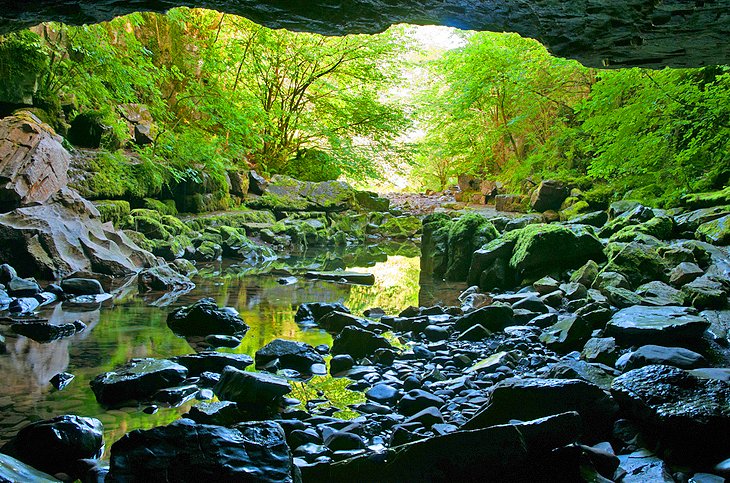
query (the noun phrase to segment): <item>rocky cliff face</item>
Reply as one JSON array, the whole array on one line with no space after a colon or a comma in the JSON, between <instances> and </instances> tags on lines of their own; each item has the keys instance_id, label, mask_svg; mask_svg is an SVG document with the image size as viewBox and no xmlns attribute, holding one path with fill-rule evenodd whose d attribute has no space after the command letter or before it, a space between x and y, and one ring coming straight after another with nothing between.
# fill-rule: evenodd
<instances>
[{"instance_id":1,"label":"rocky cliff face","mask_svg":"<svg viewBox=\"0 0 730 483\"><path fill-rule=\"evenodd\" d=\"M35 203L43 203L65 186L68 180L67 175L71 155L61 146L61 138L54 133L50 126L42 124L40 120L31 114L25 113L24 115L11 117L0 122L0 210Z\"/></svg>"},{"instance_id":2,"label":"rocky cliff face","mask_svg":"<svg viewBox=\"0 0 730 483\"><path fill-rule=\"evenodd\" d=\"M114 276L122 276L156 264L155 257L141 249L122 233L114 229L111 224L103 224L97 209L73 190L66 186L70 156L53 130L28 112L0 119L0 195L5 213L0 214L0 261L10 263L16 267L22 276L34 276L45 279L56 279L78 272L94 272Z\"/></svg>"},{"instance_id":3,"label":"rocky cliff face","mask_svg":"<svg viewBox=\"0 0 730 483\"><path fill-rule=\"evenodd\" d=\"M59 21L73 24L98 22L136 11L164 11L177 6L209 8L244 16L269 27L314 32L331 35L380 32L395 23L437 24L475 30L509 31L540 40L556 55L576 59L588 66L599 67L609 66L688 67L730 63L730 0L707 0L703 1L671 0L660 2L633 0L564 1L560 0L426 0L391 2L371 0L346 0L339 2L324 0L301 2L290 0L265 1L235 0L138 0L123 2L112 0L37 0L33 2L17 2L4 0L0 32L12 31L46 21Z\"/></svg>"}]
</instances>

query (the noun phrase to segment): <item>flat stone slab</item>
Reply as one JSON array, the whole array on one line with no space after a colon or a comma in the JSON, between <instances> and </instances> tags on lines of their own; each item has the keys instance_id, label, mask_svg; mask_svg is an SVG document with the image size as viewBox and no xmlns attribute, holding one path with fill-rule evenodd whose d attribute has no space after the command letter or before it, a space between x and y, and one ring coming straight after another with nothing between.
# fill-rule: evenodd
<instances>
[{"instance_id":1,"label":"flat stone slab","mask_svg":"<svg viewBox=\"0 0 730 483\"><path fill-rule=\"evenodd\" d=\"M618 311L607 324L605 332L606 337L614 337L618 340L627 343L652 343L659 344L673 342L680 344L695 341L701 337L710 324L705 318L694 314L692 310L686 307L674 306L661 306L657 307L643 306L633 306Z\"/></svg>"},{"instance_id":2,"label":"flat stone slab","mask_svg":"<svg viewBox=\"0 0 730 483\"><path fill-rule=\"evenodd\" d=\"M334 281L343 281L348 283L352 283L364 285L373 285L375 282L375 277L372 273L356 272L348 272L344 271L340 272L336 271L330 272L311 272L311 271L304 274L305 278L312 279Z\"/></svg>"}]
</instances>

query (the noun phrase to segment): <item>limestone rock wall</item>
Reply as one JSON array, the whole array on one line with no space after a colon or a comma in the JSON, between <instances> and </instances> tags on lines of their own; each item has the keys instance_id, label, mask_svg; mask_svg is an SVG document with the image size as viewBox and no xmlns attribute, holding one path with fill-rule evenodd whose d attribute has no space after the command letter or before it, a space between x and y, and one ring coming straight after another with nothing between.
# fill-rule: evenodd
<instances>
[{"instance_id":1,"label":"limestone rock wall","mask_svg":"<svg viewBox=\"0 0 730 483\"><path fill-rule=\"evenodd\" d=\"M59 21L74 24L98 22L136 11L164 11L177 6L203 7L244 16L269 27L313 32L331 35L380 32L395 23L438 24L466 29L515 32L542 41L555 55L576 59L588 66L598 67L645 66L658 68L663 66L688 67L730 63L730 0L666 0L661 2L642 0L429 0L403 1L353 0L314 0L306 2L290 0L134 0L122 2L115 0L36 0L32 2L0 0L3 13L0 19L0 33L19 29L45 21Z\"/></svg>"}]
</instances>

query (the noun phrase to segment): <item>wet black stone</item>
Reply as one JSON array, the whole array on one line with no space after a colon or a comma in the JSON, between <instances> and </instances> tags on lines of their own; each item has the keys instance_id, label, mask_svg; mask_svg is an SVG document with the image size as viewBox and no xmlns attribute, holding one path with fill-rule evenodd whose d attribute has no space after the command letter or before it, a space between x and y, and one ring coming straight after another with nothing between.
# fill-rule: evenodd
<instances>
[{"instance_id":1,"label":"wet black stone","mask_svg":"<svg viewBox=\"0 0 730 483\"><path fill-rule=\"evenodd\" d=\"M169 314L167 318L167 325L177 334L187 336L204 336L212 334L242 336L249 328L240 317L231 310L219 308L212 298L203 299L188 307L182 307Z\"/></svg>"},{"instance_id":2,"label":"wet black stone","mask_svg":"<svg viewBox=\"0 0 730 483\"><path fill-rule=\"evenodd\" d=\"M527 379L511 378L499 383L490 394L488 401L480 411L464 425L462 429L476 429L498 424L504 424L512 420L520 420L525 421L569 411L576 411L580 414L586 429L586 435L589 439L605 437L610 432L617 409L616 403L599 387L581 380L569 379Z\"/></svg>"},{"instance_id":3,"label":"wet black stone","mask_svg":"<svg viewBox=\"0 0 730 483\"><path fill-rule=\"evenodd\" d=\"M688 371L664 365L651 365L627 372L613 380L611 392L623 410L638 423L660 437L663 444L674 449L677 457L694 464L724 457L730 452L730 382L697 378Z\"/></svg>"},{"instance_id":4,"label":"wet black stone","mask_svg":"<svg viewBox=\"0 0 730 483\"><path fill-rule=\"evenodd\" d=\"M347 371L353 367L354 361L352 357L348 354L340 354L334 356L330 361L330 370L331 374L336 374L341 373Z\"/></svg>"},{"instance_id":5,"label":"wet black stone","mask_svg":"<svg viewBox=\"0 0 730 483\"><path fill-rule=\"evenodd\" d=\"M74 324L70 323L57 325L46 322L30 322L28 323L18 323L11 325L11 329L17 334L25 336L38 342L45 343L53 341L62 338L71 336L76 333L76 328Z\"/></svg>"},{"instance_id":6,"label":"wet black stone","mask_svg":"<svg viewBox=\"0 0 730 483\"><path fill-rule=\"evenodd\" d=\"M70 278L62 281L61 283L61 287L64 293L74 295L96 295L105 293L99 280L83 278Z\"/></svg>"},{"instance_id":7,"label":"wet black stone","mask_svg":"<svg viewBox=\"0 0 730 483\"><path fill-rule=\"evenodd\" d=\"M377 349L384 348L391 348L390 343L384 338L372 332L355 327L345 327L342 331L334 340L331 350L332 354L350 354L354 359L359 359L374 354Z\"/></svg>"},{"instance_id":8,"label":"wet black stone","mask_svg":"<svg viewBox=\"0 0 730 483\"><path fill-rule=\"evenodd\" d=\"M402 415L411 416L427 408L432 407L439 408L445 404L444 399L424 390L418 389L414 389L409 391L406 395L401 398L398 404L398 410Z\"/></svg>"},{"instance_id":9,"label":"wet black stone","mask_svg":"<svg viewBox=\"0 0 730 483\"><path fill-rule=\"evenodd\" d=\"M262 348L257 351L255 355L256 367L261 368L274 361L278 361L278 365L282 368L286 368L293 369L301 373L312 374L312 366L316 364L324 364L324 359L313 347L305 343L280 339L275 339Z\"/></svg>"},{"instance_id":10,"label":"wet black stone","mask_svg":"<svg viewBox=\"0 0 730 483\"><path fill-rule=\"evenodd\" d=\"M483 326L486 329L492 332L496 332L501 330L508 326L513 324L513 310L511 307L497 304L483 307L465 315L456 320L453 328L457 331L464 331L478 324Z\"/></svg>"},{"instance_id":11,"label":"wet black stone","mask_svg":"<svg viewBox=\"0 0 730 483\"><path fill-rule=\"evenodd\" d=\"M238 424L230 428L195 423L183 418L169 425L147 430L136 430L128 433L112 446L110 462L110 478L114 481L165 481L188 482L211 481L255 481L292 482L294 477L291 456L282 427L271 421Z\"/></svg>"},{"instance_id":12,"label":"wet black stone","mask_svg":"<svg viewBox=\"0 0 730 483\"><path fill-rule=\"evenodd\" d=\"M222 373L226 366L231 366L242 370L254 363L253 359L246 354L235 354L212 351L204 351L198 353L185 355L176 357L171 360L187 368L189 376L200 376L203 372Z\"/></svg>"},{"instance_id":13,"label":"wet black stone","mask_svg":"<svg viewBox=\"0 0 730 483\"><path fill-rule=\"evenodd\" d=\"M325 303L316 302L312 303L305 303L300 305L295 314L295 322L302 322L306 320L310 320L318 323L320 319L331 312L336 311L344 313L350 313L350 309L339 303Z\"/></svg>"},{"instance_id":14,"label":"wet black stone","mask_svg":"<svg viewBox=\"0 0 730 483\"><path fill-rule=\"evenodd\" d=\"M177 386L183 382L187 376L187 369L183 366L166 359L153 359L133 360L115 370L97 376L90 384L98 402L103 405L114 406L130 401L145 401L161 389Z\"/></svg>"},{"instance_id":15,"label":"wet black stone","mask_svg":"<svg viewBox=\"0 0 730 483\"><path fill-rule=\"evenodd\" d=\"M42 291L40 286L35 281L16 277L14 277L6 283L6 289L8 294L13 297L30 297Z\"/></svg>"},{"instance_id":16,"label":"wet black stone","mask_svg":"<svg viewBox=\"0 0 730 483\"><path fill-rule=\"evenodd\" d=\"M75 376L72 374L66 372L62 372L57 374L52 377L50 381L53 386L58 390L63 390L67 385L71 383Z\"/></svg>"},{"instance_id":17,"label":"wet black stone","mask_svg":"<svg viewBox=\"0 0 730 483\"><path fill-rule=\"evenodd\" d=\"M215 394L222 400L233 401L238 403L267 406L273 403L282 396L291 392L291 386L283 379L264 373L245 372L231 367L226 367L214 389Z\"/></svg>"},{"instance_id":18,"label":"wet black stone","mask_svg":"<svg viewBox=\"0 0 730 483\"><path fill-rule=\"evenodd\" d=\"M74 465L76 460L87 458L97 458L101 456L101 449L103 445L103 427L101 422L97 419L72 415L65 415L46 420L36 422L24 427L2 448L2 452L10 455L40 470L50 474L65 473L73 477L76 473Z\"/></svg>"}]
</instances>

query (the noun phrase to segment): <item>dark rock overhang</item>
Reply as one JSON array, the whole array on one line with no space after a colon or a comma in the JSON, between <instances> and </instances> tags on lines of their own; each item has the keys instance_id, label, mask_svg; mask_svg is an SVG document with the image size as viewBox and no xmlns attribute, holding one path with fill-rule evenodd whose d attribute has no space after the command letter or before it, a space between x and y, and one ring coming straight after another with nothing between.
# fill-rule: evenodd
<instances>
[{"instance_id":1,"label":"dark rock overhang","mask_svg":"<svg viewBox=\"0 0 730 483\"><path fill-rule=\"evenodd\" d=\"M647 67L698 67L717 64L730 64L730 0L424 0L408 1L386 0L120 0L0 0L0 33L16 30L47 21L58 21L71 24L94 23L137 11L164 11L177 6L202 7L243 16L269 27L336 35L351 33L377 33L396 23L437 24L473 30L516 32L543 42L554 55L580 60L585 66L602 67L642 66Z\"/></svg>"}]
</instances>

